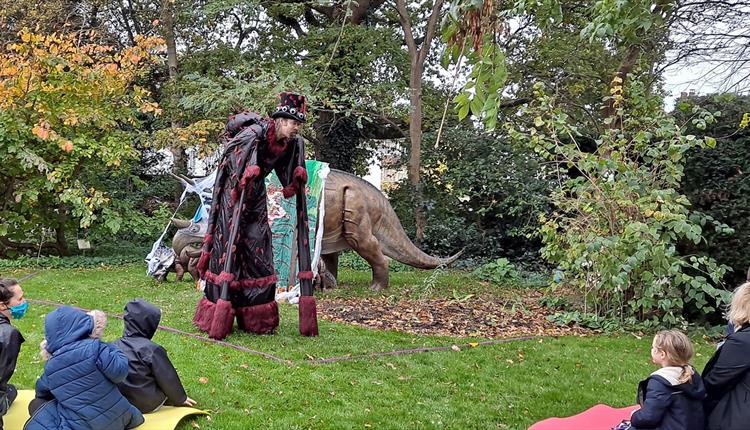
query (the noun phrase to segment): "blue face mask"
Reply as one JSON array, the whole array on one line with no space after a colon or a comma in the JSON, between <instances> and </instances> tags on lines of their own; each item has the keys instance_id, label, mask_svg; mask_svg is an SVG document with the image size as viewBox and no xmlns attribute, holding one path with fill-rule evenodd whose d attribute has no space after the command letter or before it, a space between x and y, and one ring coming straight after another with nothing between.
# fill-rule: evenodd
<instances>
[{"instance_id":1,"label":"blue face mask","mask_svg":"<svg viewBox=\"0 0 750 430\"><path fill-rule=\"evenodd\" d=\"M11 312L11 317L14 319L21 319L25 314L27 310L29 305L27 301L19 305L8 308Z\"/></svg>"}]
</instances>

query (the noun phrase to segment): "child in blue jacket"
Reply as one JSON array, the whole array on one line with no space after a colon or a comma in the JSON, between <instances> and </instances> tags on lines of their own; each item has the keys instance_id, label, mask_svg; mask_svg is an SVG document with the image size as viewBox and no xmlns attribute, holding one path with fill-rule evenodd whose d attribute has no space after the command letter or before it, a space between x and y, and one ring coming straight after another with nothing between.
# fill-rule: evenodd
<instances>
[{"instance_id":1,"label":"child in blue jacket","mask_svg":"<svg viewBox=\"0 0 750 430\"><path fill-rule=\"evenodd\" d=\"M701 377L689 363L694 354L693 346L686 335L676 330L658 332L652 341L651 358L660 368L639 384L638 399L641 409L634 412L631 417L631 424L633 429L680 430L704 430L704 412L702 402L707 395Z\"/></svg>"},{"instance_id":2,"label":"child in blue jacket","mask_svg":"<svg viewBox=\"0 0 750 430\"><path fill-rule=\"evenodd\" d=\"M93 311L88 314L69 307L62 307L48 314L45 319L45 339L42 343L42 354L47 360L42 375L36 384L36 398L30 406L31 417L25 426L24 430L124 430L136 427L144 422L142 414L121 395L116 384L123 381L128 373L128 361L122 352L112 345L99 340L106 324L106 317L102 311Z\"/></svg>"}]
</instances>

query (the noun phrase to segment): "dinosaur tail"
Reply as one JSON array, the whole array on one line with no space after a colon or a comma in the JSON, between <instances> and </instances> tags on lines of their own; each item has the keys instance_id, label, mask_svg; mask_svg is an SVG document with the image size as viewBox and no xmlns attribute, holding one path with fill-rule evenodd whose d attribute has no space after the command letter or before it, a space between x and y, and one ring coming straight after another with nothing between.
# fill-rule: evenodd
<instances>
[{"instance_id":1,"label":"dinosaur tail","mask_svg":"<svg viewBox=\"0 0 750 430\"><path fill-rule=\"evenodd\" d=\"M422 269L433 269L439 266L447 266L457 260L463 251L458 252L452 256L445 258L436 257L427 254L414 245L403 228L395 212L385 197L382 196L381 208L383 215L380 221L380 225L376 232L376 236L379 241L384 254L393 259L410 266Z\"/></svg>"}]
</instances>

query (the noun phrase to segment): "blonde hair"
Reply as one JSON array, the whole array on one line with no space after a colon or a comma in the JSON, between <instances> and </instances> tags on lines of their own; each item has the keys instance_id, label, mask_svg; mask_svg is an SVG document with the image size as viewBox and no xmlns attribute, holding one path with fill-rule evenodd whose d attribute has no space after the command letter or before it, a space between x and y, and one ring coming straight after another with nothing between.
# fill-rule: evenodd
<instances>
[{"instance_id":1,"label":"blonde hair","mask_svg":"<svg viewBox=\"0 0 750 430\"><path fill-rule=\"evenodd\" d=\"M749 322L750 322L750 282L746 282L740 286L734 291L728 314L728 318L734 325L736 330Z\"/></svg>"},{"instance_id":2,"label":"blonde hair","mask_svg":"<svg viewBox=\"0 0 750 430\"><path fill-rule=\"evenodd\" d=\"M665 330L657 333L654 338L654 346L658 349L665 353L667 361L670 365L682 367L682 372L678 380L679 383L685 383L690 381L694 372L692 367L689 363L694 355L694 349L690 340L685 334L678 330Z\"/></svg>"}]
</instances>

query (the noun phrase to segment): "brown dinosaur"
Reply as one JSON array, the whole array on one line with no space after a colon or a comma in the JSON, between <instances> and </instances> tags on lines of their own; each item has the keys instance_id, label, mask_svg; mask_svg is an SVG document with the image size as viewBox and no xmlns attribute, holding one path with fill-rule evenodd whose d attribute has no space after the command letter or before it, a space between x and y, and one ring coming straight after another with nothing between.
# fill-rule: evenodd
<instances>
[{"instance_id":1,"label":"brown dinosaur","mask_svg":"<svg viewBox=\"0 0 750 430\"><path fill-rule=\"evenodd\" d=\"M414 245L405 232L395 212L387 199L376 187L359 177L336 169L332 169L326 180L322 249L321 254L325 270L336 280L338 269L338 256L340 252L351 249L365 259L371 267L373 275L370 287L376 290L387 288L389 282L388 257L410 266L422 269L433 269L442 265L449 265L457 259L460 253L447 258L440 258L428 255ZM186 268L196 280L198 272L194 270L195 261L191 261L200 253L194 244L201 242L205 231L205 226L187 221L172 219L179 229L173 240L173 248L177 256L176 269L179 279ZM326 286L331 285L331 280L327 281L325 276L321 270L322 278Z\"/></svg>"}]
</instances>

